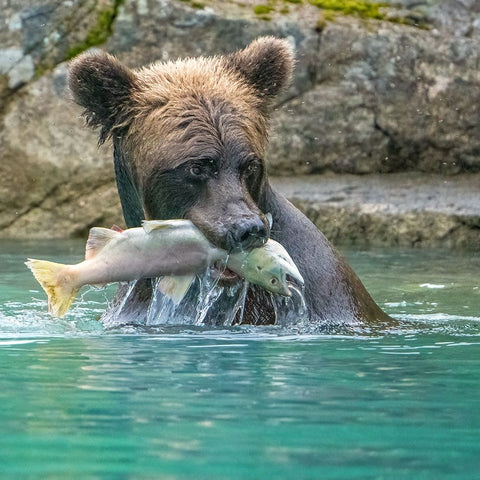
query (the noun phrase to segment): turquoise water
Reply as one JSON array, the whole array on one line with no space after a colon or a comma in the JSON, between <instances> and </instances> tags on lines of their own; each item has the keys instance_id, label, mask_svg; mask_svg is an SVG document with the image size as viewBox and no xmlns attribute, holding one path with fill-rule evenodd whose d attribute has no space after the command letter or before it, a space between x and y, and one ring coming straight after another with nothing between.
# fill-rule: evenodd
<instances>
[{"instance_id":1,"label":"turquoise water","mask_svg":"<svg viewBox=\"0 0 480 480\"><path fill-rule=\"evenodd\" d=\"M29 255L71 262L82 260L82 242L52 242L38 243L0 242L0 478L173 479L467 479L480 478L480 263L479 255L441 251L383 251L344 252L378 302L391 314L401 319L401 324L391 331L301 335L274 328L237 328L229 330L206 330L182 326L137 330L133 328L104 329L97 320L113 290L87 292L62 321L47 316L45 297L22 261Z\"/></svg>"}]
</instances>

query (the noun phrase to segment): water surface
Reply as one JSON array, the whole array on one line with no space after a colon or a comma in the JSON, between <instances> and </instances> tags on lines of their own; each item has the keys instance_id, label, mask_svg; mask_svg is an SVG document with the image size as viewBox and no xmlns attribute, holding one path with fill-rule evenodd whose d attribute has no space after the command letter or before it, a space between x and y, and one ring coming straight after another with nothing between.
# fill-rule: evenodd
<instances>
[{"instance_id":1,"label":"water surface","mask_svg":"<svg viewBox=\"0 0 480 480\"><path fill-rule=\"evenodd\" d=\"M72 262L81 261L83 242L1 242L0 247L0 426L0 478L225 479L363 479L477 479L480 466L480 259L471 253L382 250L344 253L377 301L388 313L401 319L400 327L386 331L339 332L335 334L295 335L285 329L252 327L223 329L165 326L147 330L128 327L107 330L97 321L114 289L87 292L63 320L49 318L44 295L22 262L29 256Z\"/></svg>"}]
</instances>

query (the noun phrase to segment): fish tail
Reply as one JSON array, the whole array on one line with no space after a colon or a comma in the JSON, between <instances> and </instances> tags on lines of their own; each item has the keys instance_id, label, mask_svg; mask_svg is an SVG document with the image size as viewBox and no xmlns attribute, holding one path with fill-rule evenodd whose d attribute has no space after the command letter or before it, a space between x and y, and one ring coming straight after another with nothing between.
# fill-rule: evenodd
<instances>
[{"instance_id":1,"label":"fish tail","mask_svg":"<svg viewBox=\"0 0 480 480\"><path fill-rule=\"evenodd\" d=\"M46 261L34 259L29 259L25 263L31 271L46 293L48 297L48 310L53 316L62 317L67 312L76 296L79 289L74 285L68 281L68 276L63 275L68 267L67 265Z\"/></svg>"}]
</instances>

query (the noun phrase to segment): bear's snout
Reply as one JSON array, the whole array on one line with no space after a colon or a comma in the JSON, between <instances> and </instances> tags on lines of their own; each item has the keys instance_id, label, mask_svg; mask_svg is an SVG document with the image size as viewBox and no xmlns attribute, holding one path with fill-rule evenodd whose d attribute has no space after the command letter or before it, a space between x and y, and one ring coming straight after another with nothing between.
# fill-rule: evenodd
<instances>
[{"instance_id":1,"label":"bear's snout","mask_svg":"<svg viewBox=\"0 0 480 480\"><path fill-rule=\"evenodd\" d=\"M232 225L229 229L226 235L226 244L227 250L233 252L243 250L247 250L262 246L268 239L269 233L267 228L264 223L259 217L255 217L255 218L241 219Z\"/></svg>"}]
</instances>

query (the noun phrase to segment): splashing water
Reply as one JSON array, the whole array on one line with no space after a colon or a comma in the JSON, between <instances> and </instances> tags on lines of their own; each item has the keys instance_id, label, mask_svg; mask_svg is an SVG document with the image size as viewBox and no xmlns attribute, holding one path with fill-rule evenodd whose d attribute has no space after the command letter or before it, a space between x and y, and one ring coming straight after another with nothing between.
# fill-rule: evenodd
<instances>
[{"instance_id":1,"label":"splashing water","mask_svg":"<svg viewBox=\"0 0 480 480\"><path fill-rule=\"evenodd\" d=\"M243 312L248 284L247 282L242 282L229 287L224 287L218 286L217 282L211 287L209 287L209 280L207 276L200 280L202 287L198 302L196 318L194 324L198 326L204 325L208 315L217 302L222 302L222 308L218 313L220 317L215 321L215 325L230 326L236 321L238 313L240 312L240 321L243 316Z\"/></svg>"},{"instance_id":2,"label":"splashing water","mask_svg":"<svg viewBox=\"0 0 480 480\"><path fill-rule=\"evenodd\" d=\"M229 327L242 322L249 283L244 281L235 284L231 286L219 286L219 276L213 276L208 268L203 275L195 278L184 300L177 304L159 290L160 277L151 282L151 294L146 316L142 318L134 315L129 310L129 301L133 299L138 281L129 282L121 300L117 305L110 304L108 315L104 318L104 322L107 327L114 327L125 323L149 326L169 325L222 326ZM294 285L289 283L289 287L293 293L292 297L288 298L273 294L271 295L276 317L276 325L284 326L293 323L297 325L307 321L307 310L304 297L304 292Z\"/></svg>"},{"instance_id":3,"label":"splashing water","mask_svg":"<svg viewBox=\"0 0 480 480\"><path fill-rule=\"evenodd\" d=\"M130 282L128 285L128 289L118 308L118 311L122 311L131 295L137 283L137 281L133 281L135 282Z\"/></svg>"},{"instance_id":4,"label":"splashing water","mask_svg":"<svg viewBox=\"0 0 480 480\"><path fill-rule=\"evenodd\" d=\"M207 320L209 324L220 326L231 326L237 321L241 323L243 316L246 295L248 288L248 282L244 281L228 287L218 286L220 275L216 275L213 279L210 271L208 268L204 275L199 279L200 285L200 290L198 294L197 310L195 322L196 326L204 325ZM227 269L225 261L223 269ZM216 306L216 314L212 315L215 310Z\"/></svg>"},{"instance_id":5,"label":"splashing water","mask_svg":"<svg viewBox=\"0 0 480 480\"><path fill-rule=\"evenodd\" d=\"M283 327L288 326L293 326L300 327L308 322L308 311L304 296L304 287L299 287L289 281L288 287L292 293L292 297L287 297L271 294L271 298L275 313L275 324Z\"/></svg>"}]
</instances>

